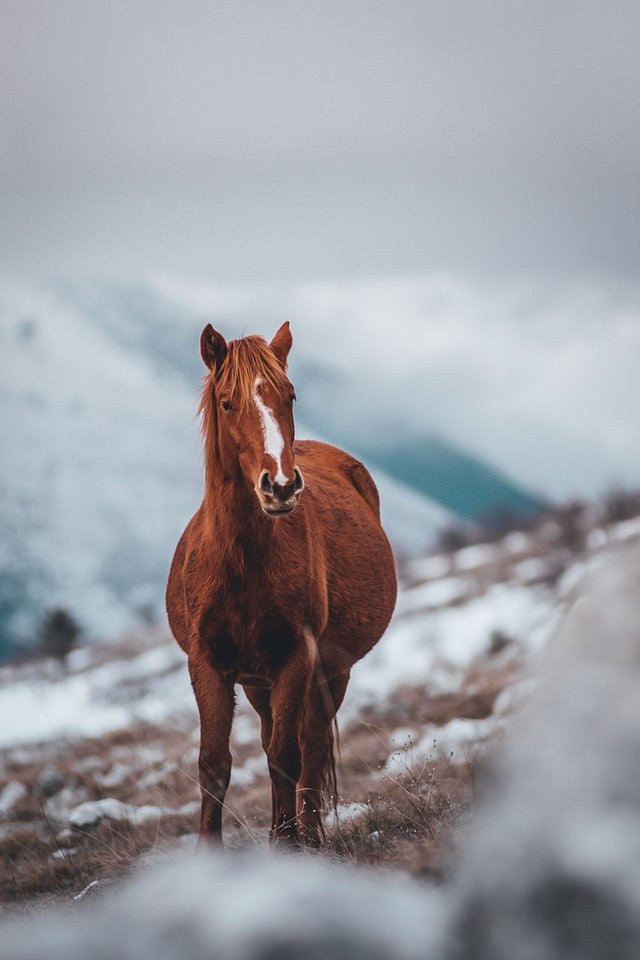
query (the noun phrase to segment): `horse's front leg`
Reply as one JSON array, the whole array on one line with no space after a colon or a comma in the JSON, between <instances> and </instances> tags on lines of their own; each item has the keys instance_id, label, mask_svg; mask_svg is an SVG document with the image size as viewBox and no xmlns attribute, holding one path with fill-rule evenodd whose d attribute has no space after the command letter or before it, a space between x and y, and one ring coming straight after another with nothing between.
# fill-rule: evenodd
<instances>
[{"instance_id":1,"label":"horse's front leg","mask_svg":"<svg viewBox=\"0 0 640 960\"><path fill-rule=\"evenodd\" d=\"M300 736L302 720L313 667L311 655L306 643L302 643L280 672L274 684L271 695L272 731L267 753L269 770L272 782L273 810L271 838L275 843L280 840L294 843L298 841L296 818L296 791L301 769Z\"/></svg>"},{"instance_id":2,"label":"horse's front leg","mask_svg":"<svg viewBox=\"0 0 640 960\"><path fill-rule=\"evenodd\" d=\"M207 839L218 841L222 840L222 811L230 777L232 760L229 745L234 706L233 682L223 677L203 658L189 658L189 670L200 716L199 779L202 797L200 825L200 842Z\"/></svg>"}]
</instances>

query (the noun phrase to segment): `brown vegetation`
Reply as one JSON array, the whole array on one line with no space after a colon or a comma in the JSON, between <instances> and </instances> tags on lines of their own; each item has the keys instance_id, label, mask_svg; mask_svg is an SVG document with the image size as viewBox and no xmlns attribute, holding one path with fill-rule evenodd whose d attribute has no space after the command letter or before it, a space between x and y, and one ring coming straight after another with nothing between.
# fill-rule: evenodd
<instances>
[{"instance_id":1,"label":"brown vegetation","mask_svg":"<svg viewBox=\"0 0 640 960\"><path fill-rule=\"evenodd\" d=\"M6 815L6 821L0 828L0 900L13 908L30 910L52 901L70 902L92 882L99 880L99 891L138 865L181 847L195 847L199 793L197 783L197 733L147 725L97 738L5 751L1 759L0 793L11 782L24 784L26 793ZM428 697L423 687L401 687L395 700L376 711L369 709L343 730L339 771L339 810L349 812L349 803L357 807L357 815L335 821L327 814L324 856L371 864L384 864L436 879L446 868L451 832L472 801L477 770L474 762L455 763L438 757L413 765L411 756L394 774L386 774L384 765L393 750L390 734L410 715L413 723L444 723L456 717L487 716L506 676L489 671L482 682L459 695ZM240 769L251 758L256 774L253 784L232 783L225 807L225 828L229 847L267 846L270 821L270 787L265 763L262 771L258 740L234 746L234 760ZM143 822L109 819L80 829L69 824L69 811L84 801L110 797L138 808L153 804L163 811Z\"/></svg>"}]
</instances>

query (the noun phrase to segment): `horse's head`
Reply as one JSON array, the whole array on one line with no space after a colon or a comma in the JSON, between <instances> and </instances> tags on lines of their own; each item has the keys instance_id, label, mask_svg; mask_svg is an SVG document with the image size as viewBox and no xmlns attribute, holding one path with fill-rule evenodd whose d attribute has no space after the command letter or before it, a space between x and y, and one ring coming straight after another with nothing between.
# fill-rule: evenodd
<instances>
[{"instance_id":1,"label":"horse's head","mask_svg":"<svg viewBox=\"0 0 640 960\"><path fill-rule=\"evenodd\" d=\"M289 324L284 323L269 344L260 337L247 337L228 343L209 323L201 334L201 355L210 372L206 380L202 398L205 438L226 476L249 484L253 489L264 512L273 518L289 513L295 508L304 487L303 477L295 462L293 449L294 431L293 407L295 391L287 375L287 359L292 342Z\"/></svg>"}]
</instances>

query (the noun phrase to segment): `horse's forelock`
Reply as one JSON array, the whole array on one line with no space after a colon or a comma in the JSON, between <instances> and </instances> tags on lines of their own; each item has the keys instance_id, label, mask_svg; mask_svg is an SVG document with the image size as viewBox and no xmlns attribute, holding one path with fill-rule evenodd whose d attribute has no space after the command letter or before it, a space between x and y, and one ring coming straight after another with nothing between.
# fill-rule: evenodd
<instances>
[{"instance_id":1,"label":"horse's forelock","mask_svg":"<svg viewBox=\"0 0 640 960\"><path fill-rule=\"evenodd\" d=\"M253 399L256 381L259 378L270 384L276 389L280 389L286 381L286 375L280 363L266 341L260 336L249 336L229 343L227 355L215 380L215 387L228 391L234 405L241 409L246 409Z\"/></svg>"}]
</instances>

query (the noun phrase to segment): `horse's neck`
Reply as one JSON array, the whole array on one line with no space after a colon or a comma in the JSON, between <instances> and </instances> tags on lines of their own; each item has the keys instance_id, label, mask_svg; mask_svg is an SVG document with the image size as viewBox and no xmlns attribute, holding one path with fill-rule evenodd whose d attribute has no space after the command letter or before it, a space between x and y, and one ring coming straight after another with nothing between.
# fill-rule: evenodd
<instances>
[{"instance_id":1,"label":"horse's neck","mask_svg":"<svg viewBox=\"0 0 640 960\"><path fill-rule=\"evenodd\" d=\"M219 477L207 476L203 506L207 524L216 541L217 550L221 549L223 554L235 554L239 550L244 550L254 547L266 548L273 531L274 524L264 522L256 496L244 481L224 477L221 470Z\"/></svg>"}]
</instances>

